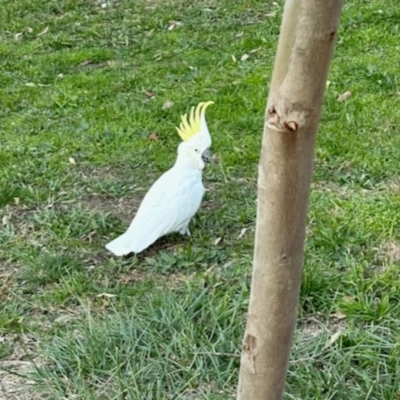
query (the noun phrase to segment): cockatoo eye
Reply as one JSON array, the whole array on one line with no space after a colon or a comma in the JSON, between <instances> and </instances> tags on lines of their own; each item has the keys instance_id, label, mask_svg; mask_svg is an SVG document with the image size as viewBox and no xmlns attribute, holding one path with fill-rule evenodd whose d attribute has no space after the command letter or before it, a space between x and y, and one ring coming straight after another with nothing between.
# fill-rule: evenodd
<instances>
[{"instance_id":1,"label":"cockatoo eye","mask_svg":"<svg viewBox=\"0 0 400 400\"><path fill-rule=\"evenodd\" d=\"M196 148L195 151L197 153L200 151Z\"/></svg>"}]
</instances>

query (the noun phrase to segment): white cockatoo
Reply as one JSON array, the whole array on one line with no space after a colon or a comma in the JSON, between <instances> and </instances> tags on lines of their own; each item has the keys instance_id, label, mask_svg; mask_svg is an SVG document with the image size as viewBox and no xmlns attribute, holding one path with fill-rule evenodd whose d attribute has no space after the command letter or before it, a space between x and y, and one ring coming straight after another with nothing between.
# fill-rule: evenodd
<instances>
[{"instance_id":1,"label":"white cockatoo","mask_svg":"<svg viewBox=\"0 0 400 400\"><path fill-rule=\"evenodd\" d=\"M195 110L193 106L188 120L187 114L182 116L180 127L176 129L183 141L178 147L178 154L174 166L162 175L152 186L144 197L134 218L126 232L107 244L106 248L117 256L126 255L130 253L140 253L161 237L173 232L190 235L189 224L192 218L199 209L205 190L202 181L202 171L206 163L211 162L211 154L210 149L212 142L205 118L205 109L214 102L209 101L204 103L199 103Z\"/></svg>"}]
</instances>

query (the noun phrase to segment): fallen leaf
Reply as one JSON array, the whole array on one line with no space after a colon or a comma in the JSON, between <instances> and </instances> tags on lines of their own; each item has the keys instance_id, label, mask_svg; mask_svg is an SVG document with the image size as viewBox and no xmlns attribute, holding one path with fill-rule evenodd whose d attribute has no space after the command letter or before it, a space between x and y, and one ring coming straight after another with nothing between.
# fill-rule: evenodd
<instances>
[{"instance_id":1,"label":"fallen leaf","mask_svg":"<svg viewBox=\"0 0 400 400\"><path fill-rule=\"evenodd\" d=\"M346 303L352 302L357 298L354 296L343 296L342 299L343 302L348 302Z\"/></svg>"},{"instance_id":2,"label":"fallen leaf","mask_svg":"<svg viewBox=\"0 0 400 400\"><path fill-rule=\"evenodd\" d=\"M20 203L20 199L17 197L14 198L14 203L15 205L19 205Z\"/></svg>"},{"instance_id":3,"label":"fallen leaf","mask_svg":"<svg viewBox=\"0 0 400 400\"><path fill-rule=\"evenodd\" d=\"M332 314L333 315L331 316L337 320L341 320L346 319L347 315L339 311L336 312Z\"/></svg>"},{"instance_id":4,"label":"fallen leaf","mask_svg":"<svg viewBox=\"0 0 400 400\"><path fill-rule=\"evenodd\" d=\"M223 269L227 269L229 267L233 264L233 261L228 261L230 262L227 262L224 264L222 266Z\"/></svg>"},{"instance_id":5,"label":"fallen leaf","mask_svg":"<svg viewBox=\"0 0 400 400\"><path fill-rule=\"evenodd\" d=\"M179 21L171 20L173 21L169 21L170 26L168 27L168 31L172 31L176 26L181 26L183 22Z\"/></svg>"},{"instance_id":6,"label":"fallen leaf","mask_svg":"<svg viewBox=\"0 0 400 400\"><path fill-rule=\"evenodd\" d=\"M235 56L235 55L232 54L231 57L234 62L237 62L237 60Z\"/></svg>"},{"instance_id":7,"label":"fallen leaf","mask_svg":"<svg viewBox=\"0 0 400 400\"><path fill-rule=\"evenodd\" d=\"M255 49L250 50L250 53L254 53L259 51L261 48L260 47Z\"/></svg>"},{"instance_id":8,"label":"fallen leaf","mask_svg":"<svg viewBox=\"0 0 400 400\"><path fill-rule=\"evenodd\" d=\"M239 238L239 239L243 237L245 234L247 230L247 228L243 228L240 233Z\"/></svg>"},{"instance_id":9,"label":"fallen leaf","mask_svg":"<svg viewBox=\"0 0 400 400\"><path fill-rule=\"evenodd\" d=\"M328 340L325 347L331 346L333 344L337 341L342 334L342 332L340 331L338 331L332 335Z\"/></svg>"},{"instance_id":10,"label":"fallen leaf","mask_svg":"<svg viewBox=\"0 0 400 400\"><path fill-rule=\"evenodd\" d=\"M97 233L95 231L91 231L87 236L88 239L91 244L92 240L93 236Z\"/></svg>"},{"instance_id":11,"label":"fallen leaf","mask_svg":"<svg viewBox=\"0 0 400 400\"><path fill-rule=\"evenodd\" d=\"M94 63L92 60L86 60L82 62L78 65L78 67L82 67L88 65L90 65Z\"/></svg>"},{"instance_id":12,"label":"fallen leaf","mask_svg":"<svg viewBox=\"0 0 400 400\"><path fill-rule=\"evenodd\" d=\"M28 34L29 33L33 33L33 29L31 27L27 27Z\"/></svg>"},{"instance_id":13,"label":"fallen leaf","mask_svg":"<svg viewBox=\"0 0 400 400\"><path fill-rule=\"evenodd\" d=\"M345 92L338 97L337 101L339 102L343 102L350 98L352 94L351 91L347 91Z\"/></svg>"},{"instance_id":14,"label":"fallen leaf","mask_svg":"<svg viewBox=\"0 0 400 400\"><path fill-rule=\"evenodd\" d=\"M208 276L215 268L215 265L212 265L212 266L208 268L205 272Z\"/></svg>"},{"instance_id":15,"label":"fallen leaf","mask_svg":"<svg viewBox=\"0 0 400 400\"><path fill-rule=\"evenodd\" d=\"M218 154L214 153L212 157L213 162L218 163L220 162L220 156Z\"/></svg>"},{"instance_id":16,"label":"fallen leaf","mask_svg":"<svg viewBox=\"0 0 400 400\"><path fill-rule=\"evenodd\" d=\"M159 137L156 133L152 132L154 133L151 133L148 137L148 139L154 141L158 141Z\"/></svg>"},{"instance_id":17,"label":"fallen leaf","mask_svg":"<svg viewBox=\"0 0 400 400\"><path fill-rule=\"evenodd\" d=\"M219 237L217 238L216 238L213 244L215 245L213 246L217 246L220 242L222 239L223 238Z\"/></svg>"},{"instance_id":18,"label":"fallen leaf","mask_svg":"<svg viewBox=\"0 0 400 400\"><path fill-rule=\"evenodd\" d=\"M327 80L326 83L326 89L328 89L331 83L331 81Z\"/></svg>"},{"instance_id":19,"label":"fallen leaf","mask_svg":"<svg viewBox=\"0 0 400 400\"><path fill-rule=\"evenodd\" d=\"M61 73L57 75L57 78L61 79L65 76Z\"/></svg>"},{"instance_id":20,"label":"fallen leaf","mask_svg":"<svg viewBox=\"0 0 400 400\"><path fill-rule=\"evenodd\" d=\"M70 164L76 165L76 161L73 157L69 157L69 160Z\"/></svg>"},{"instance_id":21,"label":"fallen leaf","mask_svg":"<svg viewBox=\"0 0 400 400\"><path fill-rule=\"evenodd\" d=\"M38 34L37 33L37 37L39 37L46 34L49 30L49 29L48 25L43 31Z\"/></svg>"},{"instance_id":22,"label":"fallen leaf","mask_svg":"<svg viewBox=\"0 0 400 400\"><path fill-rule=\"evenodd\" d=\"M77 339L79 340L83 340L84 336L78 329L74 329L73 333L72 331L72 336Z\"/></svg>"},{"instance_id":23,"label":"fallen leaf","mask_svg":"<svg viewBox=\"0 0 400 400\"><path fill-rule=\"evenodd\" d=\"M162 107L163 110L166 110L172 107L174 103L173 102L168 100L168 101L165 102Z\"/></svg>"},{"instance_id":24,"label":"fallen leaf","mask_svg":"<svg viewBox=\"0 0 400 400\"><path fill-rule=\"evenodd\" d=\"M20 32L18 34L17 32L14 36L14 39L17 41L21 39L22 38L22 34L24 33Z\"/></svg>"},{"instance_id":25,"label":"fallen leaf","mask_svg":"<svg viewBox=\"0 0 400 400\"><path fill-rule=\"evenodd\" d=\"M29 82L25 83L25 86L30 87L35 87L36 85L36 84L32 82Z\"/></svg>"},{"instance_id":26,"label":"fallen leaf","mask_svg":"<svg viewBox=\"0 0 400 400\"><path fill-rule=\"evenodd\" d=\"M243 54L241 58L241 61L246 61L249 57L249 55L247 54Z\"/></svg>"},{"instance_id":27,"label":"fallen leaf","mask_svg":"<svg viewBox=\"0 0 400 400\"><path fill-rule=\"evenodd\" d=\"M238 32L240 33L236 34L236 38L241 38L244 34L244 32Z\"/></svg>"},{"instance_id":28,"label":"fallen leaf","mask_svg":"<svg viewBox=\"0 0 400 400\"><path fill-rule=\"evenodd\" d=\"M112 298L118 297L116 296L118 295L107 293L101 293L95 296L97 297Z\"/></svg>"},{"instance_id":29,"label":"fallen leaf","mask_svg":"<svg viewBox=\"0 0 400 400\"><path fill-rule=\"evenodd\" d=\"M7 225L10 219L10 216L8 215L4 215L2 219L2 223L3 225Z\"/></svg>"},{"instance_id":30,"label":"fallen leaf","mask_svg":"<svg viewBox=\"0 0 400 400\"><path fill-rule=\"evenodd\" d=\"M55 323L64 324L69 322L72 318L70 315L62 315L60 316L54 320Z\"/></svg>"},{"instance_id":31,"label":"fallen leaf","mask_svg":"<svg viewBox=\"0 0 400 400\"><path fill-rule=\"evenodd\" d=\"M155 97L155 93L151 91L147 91L146 90L145 95L150 98L154 98Z\"/></svg>"}]
</instances>

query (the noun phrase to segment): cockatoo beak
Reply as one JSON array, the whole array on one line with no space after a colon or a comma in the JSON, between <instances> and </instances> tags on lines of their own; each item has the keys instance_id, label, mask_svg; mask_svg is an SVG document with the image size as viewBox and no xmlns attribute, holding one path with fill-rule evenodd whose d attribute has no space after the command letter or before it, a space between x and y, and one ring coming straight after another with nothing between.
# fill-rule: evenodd
<instances>
[{"instance_id":1,"label":"cockatoo beak","mask_svg":"<svg viewBox=\"0 0 400 400\"><path fill-rule=\"evenodd\" d=\"M201 156L204 163L207 164L211 162L212 158L212 154L210 150L208 149L204 150Z\"/></svg>"}]
</instances>

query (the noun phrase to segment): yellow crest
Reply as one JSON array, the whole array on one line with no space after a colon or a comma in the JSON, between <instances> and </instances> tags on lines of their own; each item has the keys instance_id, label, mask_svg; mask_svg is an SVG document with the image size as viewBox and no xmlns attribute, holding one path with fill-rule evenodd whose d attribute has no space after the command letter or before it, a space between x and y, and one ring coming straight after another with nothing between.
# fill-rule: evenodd
<instances>
[{"instance_id":1,"label":"yellow crest","mask_svg":"<svg viewBox=\"0 0 400 400\"><path fill-rule=\"evenodd\" d=\"M180 128L176 128L180 137L181 137L184 142L188 140L200 131L200 124L201 118L205 113L206 108L210 105L215 103L211 101L207 102L202 102L197 105L196 110L193 106L191 109L189 120L188 119L187 114L181 115L181 123L179 127Z\"/></svg>"}]
</instances>

